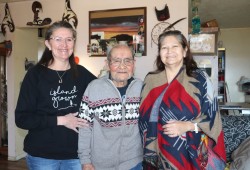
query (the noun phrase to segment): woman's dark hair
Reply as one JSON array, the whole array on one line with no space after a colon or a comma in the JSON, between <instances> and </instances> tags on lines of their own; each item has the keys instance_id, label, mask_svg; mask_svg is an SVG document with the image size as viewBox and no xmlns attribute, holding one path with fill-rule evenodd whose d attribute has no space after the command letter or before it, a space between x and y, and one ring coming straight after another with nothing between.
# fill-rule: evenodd
<instances>
[{"instance_id":1,"label":"woman's dark hair","mask_svg":"<svg viewBox=\"0 0 250 170\"><path fill-rule=\"evenodd\" d=\"M50 40L51 36L54 32L56 30L60 28L65 28L69 29L72 33L73 34L73 38L76 39L76 32L70 23L69 23L65 21L56 21L58 22L54 22L51 26L50 25L46 32L45 36L45 40ZM38 64L43 65L47 67L49 66L49 64L53 63L54 59L52 53L52 51L46 46L41 58L38 63ZM73 71L74 76L77 76L76 65L74 57L74 53L72 53L72 54L69 58L69 62L71 67Z\"/></svg>"},{"instance_id":2,"label":"woman's dark hair","mask_svg":"<svg viewBox=\"0 0 250 170\"><path fill-rule=\"evenodd\" d=\"M166 37L171 36L172 36L176 37L178 41L182 46L183 49L187 49L186 56L184 59L183 63L186 67L186 73L187 75L192 77L194 76L193 73L194 70L198 69L197 64L194 60L190 50L190 48L186 38L185 37L180 31L176 30L172 30L164 32L159 36L158 41L158 54L156 59L155 64L157 68L155 71L151 72L151 74L159 73L160 72L164 70L165 70L165 65L162 61L161 59L160 52L162 45L162 43Z\"/></svg>"}]
</instances>

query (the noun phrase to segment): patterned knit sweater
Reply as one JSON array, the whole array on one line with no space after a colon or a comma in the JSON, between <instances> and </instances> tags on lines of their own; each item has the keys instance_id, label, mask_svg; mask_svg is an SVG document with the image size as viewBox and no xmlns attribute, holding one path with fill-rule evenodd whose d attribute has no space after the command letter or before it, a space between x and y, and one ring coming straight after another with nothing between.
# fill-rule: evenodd
<instances>
[{"instance_id":1,"label":"patterned knit sweater","mask_svg":"<svg viewBox=\"0 0 250 170\"><path fill-rule=\"evenodd\" d=\"M91 127L87 128L81 128L79 134L79 157L82 164L92 163L96 170L126 170L130 169L142 161L142 145L138 125L140 94L142 85L142 81L138 79L132 79L127 89L124 97L121 97L120 93L108 76L105 76L91 82L85 92L81 103L79 116L84 119L89 121Z\"/></svg>"}]
</instances>

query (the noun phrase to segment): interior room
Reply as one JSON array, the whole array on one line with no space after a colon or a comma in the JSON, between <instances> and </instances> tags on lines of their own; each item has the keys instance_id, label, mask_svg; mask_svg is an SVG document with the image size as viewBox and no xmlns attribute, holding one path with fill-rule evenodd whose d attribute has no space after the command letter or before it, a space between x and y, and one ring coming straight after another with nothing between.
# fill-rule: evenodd
<instances>
[{"instance_id":1,"label":"interior room","mask_svg":"<svg viewBox=\"0 0 250 170\"><path fill-rule=\"evenodd\" d=\"M118 9L119 12L122 9L145 8L146 12L144 16L144 43L136 56L136 65L135 76L143 80L149 71L155 70L154 64L157 53L157 45L154 41L154 32L157 28L161 31L178 20L184 18L175 24L172 29L180 30L188 39L192 33L192 20L195 14L192 10L195 5L198 9L198 14L200 18L201 28L199 33L195 33L195 35L205 34L210 36L214 36L213 45L210 52L204 51L197 51L194 56L200 68L204 69L209 73L215 89L215 95L218 95L219 102L223 103L220 108L228 113L228 109L227 103L233 103L238 107L244 108L244 111L233 108L229 113L232 114L242 114L242 112L249 115L250 75L249 58L250 50L249 46L250 42L250 0L245 0L240 3L236 1L220 0L213 2L206 0L191 0L187 1L179 0L158 0L154 1L150 0L139 1L129 0L124 1L110 0L95 0L90 2L86 0L39 0L42 5L42 11L39 12L39 17L45 22L48 17L52 22L62 20L63 15L67 6L66 2L70 1L70 6L76 15L78 22L76 29L77 33L76 46L74 54L78 59L78 64L85 66L89 71L98 76L104 68L106 56L105 50L98 51L97 55L89 50L91 43L91 31L89 11L96 12ZM0 62L2 79L0 91L2 97L0 98L1 106L0 121L1 146L8 147L7 156L9 161L16 161L24 158L26 154L23 150L23 141L27 131L20 129L16 127L14 114L21 83L26 72L25 65L29 63L34 64L39 60L44 49L44 33L48 25L36 25L33 23L35 14L31 7L35 0L0 0L0 21L1 25L0 42L10 41L11 43L2 45L6 55L0 58ZM162 10L167 4L170 15L169 19L162 21L158 20L154 9ZM6 11L13 22L14 26L6 24ZM2 108L4 101L6 104L6 110ZM131 16L130 11L123 15ZM8 9L5 8L8 3ZM235 104L242 104L239 106Z\"/></svg>"}]
</instances>

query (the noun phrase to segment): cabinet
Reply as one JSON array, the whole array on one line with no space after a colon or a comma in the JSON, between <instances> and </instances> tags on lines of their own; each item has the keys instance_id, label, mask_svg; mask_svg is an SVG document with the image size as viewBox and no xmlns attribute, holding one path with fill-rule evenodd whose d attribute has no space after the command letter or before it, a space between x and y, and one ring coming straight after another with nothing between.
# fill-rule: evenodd
<instances>
[{"instance_id":1,"label":"cabinet","mask_svg":"<svg viewBox=\"0 0 250 170\"><path fill-rule=\"evenodd\" d=\"M225 80L225 69L226 53L226 49L224 48L219 48L218 51L218 98L219 102L227 102L227 95L226 88L227 90L226 86L227 87Z\"/></svg>"}]
</instances>

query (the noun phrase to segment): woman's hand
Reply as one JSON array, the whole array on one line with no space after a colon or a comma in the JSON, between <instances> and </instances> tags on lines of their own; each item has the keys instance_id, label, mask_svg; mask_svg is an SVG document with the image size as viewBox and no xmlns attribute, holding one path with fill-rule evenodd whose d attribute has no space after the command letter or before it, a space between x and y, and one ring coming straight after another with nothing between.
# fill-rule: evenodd
<instances>
[{"instance_id":1,"label":"woman's hand","mask_svg":"<svg viewBox=\"0 0 250 170\"><path fill-rule=\"evenodd\" d=\"M181 135L187 132L188 131L193 131L194 129L194 124L192 122L188 121L184 121L170 120L171 121L167 121L165 125L162 126L163 130L163 133L169 136L170 137L176 137Z\"/></svg>"},{"instance_id":2,"label":"woman's hand","mask_svg":"<svg viewBox=\"0 0 250 170\"><path fill-rule=\"evenodd\" d=\"M91 164L84 164L82 168L82 170L95 170L94 166Z\"/></svg>"},{"instance_id":3,"label":"woman's hand","mask_svg":"<svg viewBox=\"0 0 250 170\"><path fill-rule=\"evenodd\" d=\"M57 125L62 125L68 128L73 130L78 133L78 129L76 128L87 127L89 126L87 121L81 118L77 118L78 113L70 113L64 116L58 116L57 119Z\"/></svg>"}]
</instances>

